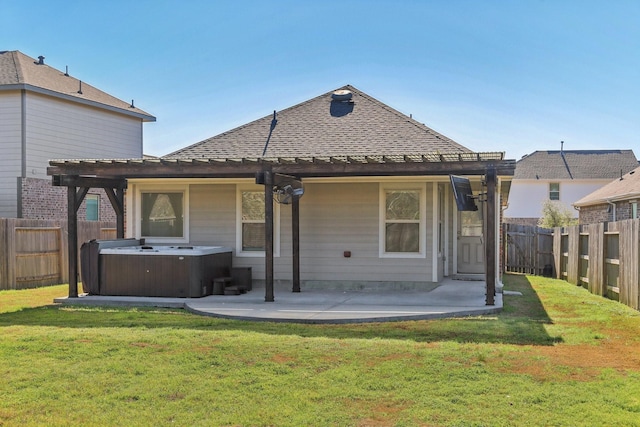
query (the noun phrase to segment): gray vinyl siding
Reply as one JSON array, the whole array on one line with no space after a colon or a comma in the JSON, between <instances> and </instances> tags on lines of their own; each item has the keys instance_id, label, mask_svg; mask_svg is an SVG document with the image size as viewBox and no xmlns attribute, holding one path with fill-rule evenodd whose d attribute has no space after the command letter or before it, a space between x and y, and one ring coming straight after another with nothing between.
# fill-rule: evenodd
<instances>
[{"instance_id":1,"label":"gray vinyl siding","mask_svg":"<svg viewBox=\"0 0 640 427\"><path fill-rule=\"evenodd\" d=\"M142 121L138 119L99 109L52 98L38 94L28 93L26 98L27 136L27 175L36 178L46 178L46 168L50 159L95 159L140 158L142 154Z\"/></svg>"},{"instance_id":2,"label":"gray vinyl siding","mask_svg":"<svg viewBox=\"0 0 640 427\"><path fill-rule=\"evenodd\" d=\"M236 243L235 234L236 230L235 226L236 184L195 184L189 186L190 212L190 243L194 245L209 245L234 247Z\"/></svg>"},{"instance_id":3,"label":"gray vinyl siding","mask_svg":"<svg viewBox=\"0 0 640 427\"><path fill-rule=\"evenodd\" d=\"M21 175L22 156L21 139L21 96L19 91L11 92L0 92L0 205L0 217L17 217L17 193L18 179Z\"/></svg>"},{"instance_id":4,"label":"gray vinyl siding","mask_svg":"<svg viewBox=\"0 0 640 427\"><path fill-rule=\"evenodd\" d=\"M380 258L379 250L379 182L359 183L317 183L305 184L305 193L300 202L300 233L301 281L306 281L431 282L432 244L432 183L427 183L425 202L427 215L425 229L427 236L426 256L419 258ZM190 210L190 242L195 245L215 245L235 247L236 219L236 188L234 184L193 184L189 186ZM280 205L280 255L274 259L274 275L276 281L290 281L292 273L291 205ZM233 266L252 267L254 279L264 279L265 261L263 257L243 257L234 255ZM351 258L343 257L346 250L351 252Z\"/></svg>"}]
</instances>

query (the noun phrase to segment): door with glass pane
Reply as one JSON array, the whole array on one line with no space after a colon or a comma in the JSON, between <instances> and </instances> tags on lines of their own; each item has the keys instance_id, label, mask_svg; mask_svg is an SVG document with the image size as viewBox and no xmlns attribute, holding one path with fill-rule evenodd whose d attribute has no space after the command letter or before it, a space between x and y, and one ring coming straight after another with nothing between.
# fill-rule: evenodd
<instances>
[{"instance_id":1,"label":"door with glass pane","mask_svg":"<svg viewBox=\"0 0 640 427\"><path fill-rule=\"evenodd\" d=\"M459 212L458 230L457 267L457 272L464 274L480 274L484 273L483 215L482 204L478 203L478 211L467 211Z\"/></svg>"}]
</instances>

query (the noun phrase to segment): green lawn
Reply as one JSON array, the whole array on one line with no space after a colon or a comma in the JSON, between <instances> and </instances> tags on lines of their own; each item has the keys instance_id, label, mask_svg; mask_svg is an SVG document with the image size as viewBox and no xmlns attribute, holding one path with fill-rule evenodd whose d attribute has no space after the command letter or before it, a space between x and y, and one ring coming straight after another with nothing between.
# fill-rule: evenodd
<instances>
[{"instance_id":1,"label":"green lawn","mask_svg":"<svg viewBox=\"0 0 640 427\"><path fill-rule=\"evenodd\" d=\"M195 316L180 310L63 307L50 304L54 296L66 295L66 286L0 293L0 425L42 425L319 426L564 426L595 425L640 426L640 313L561 281L536 277L507 276L505 289L519 291L523 296L505 296L505 309L500 315L441 320L337 325L309 325L234 321Z\"/></svg>"}]
</instances>

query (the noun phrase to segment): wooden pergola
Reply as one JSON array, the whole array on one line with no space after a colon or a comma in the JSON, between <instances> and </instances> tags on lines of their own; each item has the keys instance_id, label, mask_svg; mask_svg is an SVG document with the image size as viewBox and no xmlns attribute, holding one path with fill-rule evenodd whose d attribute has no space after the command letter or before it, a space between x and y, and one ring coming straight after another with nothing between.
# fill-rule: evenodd
<instances>
[{"instance_id":1,"label":"wooden pergola","mask_svg":"<svg viewBox=\"0 0 640 427\"><path fill-rule=\"evenodd\" d=\"M129 178L251 178L261 175L265 188L265 302L274 302L274 228L273 219L274 175L279 174L293 176L301 180L312 177L405 176L463 175L484 177L486 188L486 208L487 224L485 235L486 305L494 305L496 285L496 255L499 239L496 232L496 215L499 210L497 192L498 176L513 176L515 168L515 160L504 160L504 153L429 153L416 155L357 155L351 156L276 158L174 159L168 158L150 159L98 160L52 160L48 169L54 186L68 187L69 273L69 298L78 297L77 282L78 262L77 227L77 212L89 188L101 188L105 190L117 215L117 238L124 238L124 193ZM299 200L295 196L292 201L293 277L293 292L300 292L299 219Z\"/></svg>"}]
</instances>

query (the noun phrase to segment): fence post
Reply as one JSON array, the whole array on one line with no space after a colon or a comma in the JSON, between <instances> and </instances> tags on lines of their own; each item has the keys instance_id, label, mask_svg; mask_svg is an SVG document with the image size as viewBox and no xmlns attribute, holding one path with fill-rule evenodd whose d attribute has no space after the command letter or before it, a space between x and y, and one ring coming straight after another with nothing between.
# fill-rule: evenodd
<instances>
[{"instance_id":1,"label":"fence post","mask_svg":"<svg viewBox=\"0 0 640 427\"><path fill-rule=\"evenodd\" d=\"M0 290L9 290L8 273L8 266L9 264L7 240L7 219L3 218L0 218Z\"/></svg>"},{"instance_id":2,"label":"fence post","mask_svg":"<svg viewBox=\"0 0 640 427\"><path fill-rule=\"evenodd\" d=\"M638 254L638 224L637 220L627 220L619 222L619 298L620 302L635 309L638 309L638 263L639 259Z\"/></svg>"}]
</instances>

